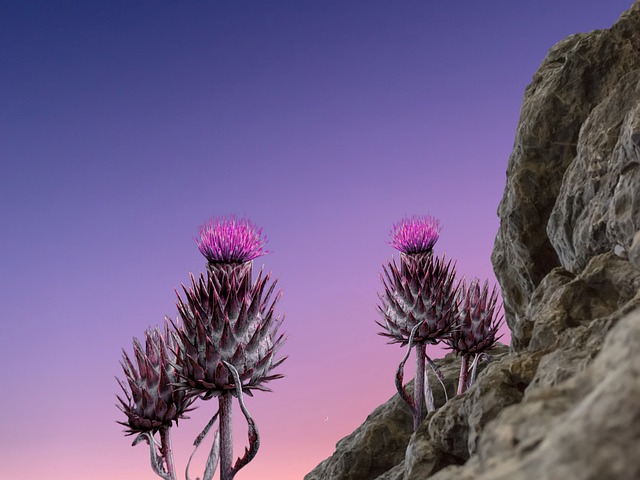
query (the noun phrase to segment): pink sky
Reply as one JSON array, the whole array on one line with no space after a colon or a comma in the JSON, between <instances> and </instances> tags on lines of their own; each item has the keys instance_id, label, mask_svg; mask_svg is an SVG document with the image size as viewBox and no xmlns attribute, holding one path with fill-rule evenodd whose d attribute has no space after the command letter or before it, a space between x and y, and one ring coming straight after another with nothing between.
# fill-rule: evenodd
<instances>
[{"instance_id":1,"label":"pink sky","mask_svg":"<svg viewBox=\"0 0 640 480\"><path fill-rule=\"evenodd\" d=\"M0 435L0 478L9 480L46 479L141 480L159 478L150 470L147 446L132 447L116 421L125 418L115 407L121 347L131 351L131 339L176 313L174 290L206 266L193 240L199 226L214 214L245 214L264 229L272 253L255 261L273 271L285 293L278 310L286 313L285 378L272 383L273 393L258 393L246 402L260 429L263 444L255 460L237 475L238 480L299 480L334 451L335 443L362 423L369 412L395 394L393 375L404 351L378 336L376 305L381 265L396 252L386 243L391 225L406 214L430 214L441 219L443 230L435 252L457 258L459 276L486 278L495 283L489 256L498 226L497 211L524 90L549 47L569 34L610 26L632 1L541 0L536 2L312 1L246 2L24 2L9 0L0 10L0 161L0 300L4 307L0 351L4 381L0 409L5 414ZM182 472L193 440L216 409L215 402L199 403L200 408L174 432L175 459ZM236 411L236 452L244 450L247 429ZM194 473L201 476L203 456Z\"/></svg>"}]
</instances>

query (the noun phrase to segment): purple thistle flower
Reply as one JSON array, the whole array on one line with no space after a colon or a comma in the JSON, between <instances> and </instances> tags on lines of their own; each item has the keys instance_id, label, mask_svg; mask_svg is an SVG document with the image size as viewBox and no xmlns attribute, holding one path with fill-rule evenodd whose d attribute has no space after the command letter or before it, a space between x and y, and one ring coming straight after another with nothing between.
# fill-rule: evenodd
<instances>
[{"instance_id":1,"label":"purple thistle flower","mask_svg":"<svg viewBox=\"0 0 640 480\"><path fill-rule=\"evenodd\" d=\"M393 226L390 232L391 240L389 244L401 252L408 254L431 252L439 237L441 227L437 219L429 215L423 216L415 215L411 217L405 217Z\"/></svg>"},{"instance_id":2,"label":"purple thistle flower","mask_svg":"<svg viewBox=\"0 0 640 480\"><path fill-rule=\"evenodd\" d=\"M199 239L195 240L200 251L210 263L244 263L268 253L265 249L266 238L262 236L262 229L255 226L248 218L238 218L233 215L226 217L218 217L211 220L199 229Z\"/></svg>"}]
</instances>

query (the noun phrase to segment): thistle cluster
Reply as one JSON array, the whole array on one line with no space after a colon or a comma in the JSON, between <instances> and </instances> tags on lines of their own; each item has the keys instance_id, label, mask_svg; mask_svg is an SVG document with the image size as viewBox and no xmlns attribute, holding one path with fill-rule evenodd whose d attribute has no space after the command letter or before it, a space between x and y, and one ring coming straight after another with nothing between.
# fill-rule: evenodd
<instances>
[{"instance_id":1,"label":"thistle cluster","mask_svg":"<svg viewBox=\"0 0 640 480\"><path fill-rule=\"evenodd\" d=\"M166 480L177 480L171 449L169 430L184 414L196 399L208 400L218 397L218 410L194 443L197 449L217 418L219 424L207 462L203 479L211 480L220 460L220 480L229 480L256 455L259 445L258 429L243 403L243 394L253 395L254 390L270 391L265 384L283 376L272 371L286 359L275 357L284 342L284 336L277 332L284 318L274 312L282 292L275 292L276 282L261 270L253 281L252 260L265 253L265 240L258 229L247 219L231 216L213 219L200 229L197 246L207 260L207 272L198 276L190 275L190 286L182 286L183 297L176 291L179 319L166 321L164 335L156 329L146 332L146 351L134 338L134 352L137 368L124 352L122 365L127 383L117 380L125 393L126 400L119 398L119 408L126 414L126 434L139 433L133 445L144 439L150 446L152 467L157 474ZM237 398L249 427L249 446L242 457L232 464L232 399ZM153 436L160 432L160 444Z\"/></svg>"},{"instance_id":2,"label":"thistle cluster","mask_svg":"<svg viewBox=\"0 0 640 480\"><path fill-rule=\"evenodd\" d=\"M247 219L230 216L214 218L200 228L196 244L207 261L206 273L190 276L190 284L177 293L178 318L165 320L164 331L155 328L146 330L144 346L135 338L133 342L133 360L124 350L121 364L126 381L117 380L125 394L117 406L125 415L126 435L138 434L132 445L145 441L149 446L153 471L166 480L177 480L169 432L197 400L207 401L217 397L218 409L194 443L196 451L217 419L218 423L202 479L211 480L220 461L220 480L230 480L256 456L260 442L257 428L242 399L256 391L270 391L266 384L283 376L273 372L287 357L276 358L285 340L278 332L284 318L274 312L281 295L270 275L261 269L254 280L252 261L266 253L263 232ZM432 252L441 232L439 220L429 216L406 217L392 227L389 244L400 251L400 261L388 261L381 276L384 292L379 295L382 335L408 349L396 372L396 388L413 411L415 431L435 405L427 371L431 368L444 388L442 375L427 354L427 346L443 342L463 357L458 390L459 395L473 383L478 363L495 344L502 319L497 317L498 292L487 283L456 281L456 264ZM232 405L235 398L248 424L249 446L233 465L232 432ZM413 397L409 396L403 383L404 366L412 351L415 351L416 369ZM186 480L189 476L192 454L186 469Z\"/></svg>"},{"instance_id":3,"label":"thistle cluster","mask_svg":"<svg viewBox=\"0 0 640 480\"><path fill-rule=\"evenodd\" d=\"M439 220L427 215L408 217L393 225L388 243L400 251L400 265L393 260L383 266L382 282L384 289L377 308L384 322L377 322L384 330L379 334L390 339L389 343L398 343L402 346L408 345L408 349L396 372L396 386L400 395L411 408L414 416L414 431L419 427L427 412L433 411L435 407L427 373L426 362L430 366L444 387L441 374L427 354L426 346L443 342L463 357L458 394L462 393L474 380L476 364L497 341L496 334L501 322L495 315L496 311L497 292L495 288L488 295L488 283L480 290L478 281L471 282L468 288L464 281L455 282L456 265L442 257L437 256L432 252L441 231ZM408 395L403 384L403 369L412 349L416 351L416 371L413 399ZM472 381L468 381L467 366L470 355L474 355Z\"/></svg>"}]
</instances>

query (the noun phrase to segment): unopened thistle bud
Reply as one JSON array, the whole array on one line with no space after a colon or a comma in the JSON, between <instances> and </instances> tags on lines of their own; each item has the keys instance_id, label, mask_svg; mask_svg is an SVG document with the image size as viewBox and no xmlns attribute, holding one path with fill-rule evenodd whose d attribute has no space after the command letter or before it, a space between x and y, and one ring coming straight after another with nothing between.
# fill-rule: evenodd
<instances>
[{"instance_id":1,"label":"unopened thistle bud","mask_svg":"<svg viewBox=\"0 0 640 480\"><path fill-rule=\"evenodd\" d=\"M116 377L126 397L126 401L117 395L120 405L116 405L127 417L127 422L117 422L127 427L127 435L146 432L154 433L162 427L170 427L174 421L177 424L179 418L185 418L184 413L191 410L190 405L193 401L185 397L185 393L174 387L178 377L174 368L175 356L173 352L176 343L174 336L165 323L165 329L163 334L159 328L149 329L145 332L145 346L144 350L138 339L134 337L133 344L135 365L124 350L121 364L125 374L126 384Z\"/></svg>"},{"instance_id":2,"label":"unopened thistle bud","mask_svg":"<svg viewBox=\"0 0 640 480\"><path fill-rule=\"evenodd\" d=\"M454 329L447 340L448 345L455 351L465 355L482 353L494 347L500 337L496 336L502 321L502 317L497 315L498 311L496 308L498 293L496 286L490 292L487 280L481 289L479 279L473 279L468 286L463 281L457 297L456 306L459 323L458 328Z\"/></svg>"}]
</instances>

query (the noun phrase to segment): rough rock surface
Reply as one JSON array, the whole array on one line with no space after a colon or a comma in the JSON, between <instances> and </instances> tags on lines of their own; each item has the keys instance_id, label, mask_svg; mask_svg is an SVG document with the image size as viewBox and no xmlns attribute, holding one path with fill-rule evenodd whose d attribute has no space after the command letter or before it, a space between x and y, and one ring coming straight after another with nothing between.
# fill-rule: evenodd
<instances>
[{"instance_id":1,"label":"rough rock surface","mask_svg":"<svg viewBox=\"0 0 640 480\"><path fill-rule=\"evenodd\" d=\"M492 257L495 271L502 288L508 323L513 332L513 345L518 348L527 331L521 332L519 324L531 294L544 277L557 265L576 272L585 266L590 255L608 251L614 241L628 247L632 236L639 228L635 217L636 228L630 233L632 203L638 201L638 194L629 196L632 185L619 185L616 201L609 193L617 184L616 177L623 176L627 183L638 177L638 169L630 165L637 152L633 138L637 131L636 92L621 112L614 112L615 102L626 101L623 97L633 91L633 72L640 67L640 5L636 2L611 29L573 35L555 45L549 52L525 93L512 154L508 163L506 188L498 211L501 222ZM619 214L604 215L594 207L605 198L619 206ZM563 180L568 168L574 176ZM575 240L572 233L577 225L578 229ZM549 225L553 210L555 219ZM548 224L551 238L547 234Z\"/></svg>"},{"instance_id":2,"label":"rough rock surface","mask_svg":"<svg viewBox=\"0 0 640 480\"><path fill-rule=\"evenodd\" d=\"M396 410L405 408L396 396L373 413L356 432L339 443L336 453L304 479L421 480L636 480L640 479L640 274L640 0L610 29L572 36L552 48L527 89L513 152L509 161L505 193L499 208L501 223L492 258L503 292L507 320L512 332L512 350L495 357L465 394L451 399L427 417L416 433L412 433L408 408L400 419ZM386 431L400 431L386 422L403 424L402 440L395 440L396 453L387 452L384 462L378 462L375 443L384 441L373 427L384 423ZM448 386L452 388L458 371L454 356L442 360Z\"/></svg>"},{"instance_id":3,"label":"rough rock surface","mask_svg":"<svg viewBox=\"0 0 640 480\"><path fill-rule=\"evenodd\" d=\"M640 270L640 230L635 235L631 246L628 255L629 260Z\"/></svg>"},{"instance_id":4,"label":"rough rock surface","mask_svg":"<svg viewBox=\"0 0 640 480\"><path fill-rule=\"evenodd\" d=\"M636 70L622 77L607 97L593 109L582 126L578 140L577 153L564 175L564 180L547 226L549 238L557 253L561 264L568 271L581 271L593 255L613 250L619 244L623 251L629 249L640 222L640 163L638 159L640 151L640 70Z\"/></svg>"}]
</instances>

